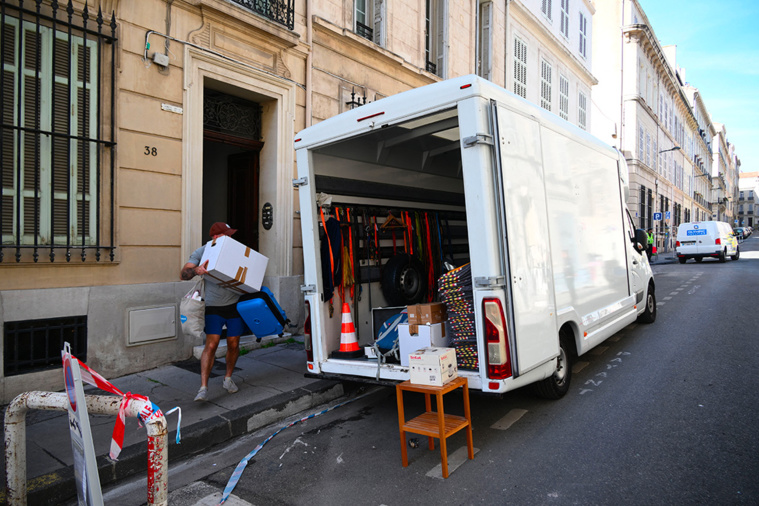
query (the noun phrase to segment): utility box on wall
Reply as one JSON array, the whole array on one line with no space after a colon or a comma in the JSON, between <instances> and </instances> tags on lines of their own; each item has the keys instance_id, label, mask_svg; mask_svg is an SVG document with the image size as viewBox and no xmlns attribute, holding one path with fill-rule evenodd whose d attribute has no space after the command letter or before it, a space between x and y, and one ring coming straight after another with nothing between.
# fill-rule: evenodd
<instances>
[{"instance_id":1,"label":"utility box on wall","mask_svg":"<svg viewBox=\"0 0 759 506\"><path fill-rule=\"evenodd\" d=\"M177 338L177 330L176 319L177 309L175 305L170 306L134 308L127 309L127 315L128 339L127 346L132 346L150 343Z\"/></svg>"}]
</instances>

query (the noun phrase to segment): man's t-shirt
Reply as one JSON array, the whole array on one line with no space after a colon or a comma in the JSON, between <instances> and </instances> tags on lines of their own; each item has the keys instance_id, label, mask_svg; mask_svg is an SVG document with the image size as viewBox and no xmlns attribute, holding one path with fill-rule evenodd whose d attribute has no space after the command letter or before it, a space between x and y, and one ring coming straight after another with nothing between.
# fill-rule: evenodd
<instances>
[{"instance_id":1,"label":"man's t-shirt","mask_svg":"<svg viewBox=\"0 0 759 506\"><path fill-rule=\"evenodd\" d=\"M209 281L205 283L205 296L206 306L226 306L236 304L240 298L240 294L231 291L220 287L215 283ZM205 244L192 253L189 258L188 262L196 265L200 265L205 247Z\"/></svg>"}]
</instances>

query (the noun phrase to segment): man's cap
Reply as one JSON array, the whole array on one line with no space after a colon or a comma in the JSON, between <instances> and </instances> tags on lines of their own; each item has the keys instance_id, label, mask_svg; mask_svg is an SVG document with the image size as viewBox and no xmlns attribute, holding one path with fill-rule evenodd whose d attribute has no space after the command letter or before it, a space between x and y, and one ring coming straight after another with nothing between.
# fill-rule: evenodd
<instances>
[{"instance_id":1,"label":"man's cap","mask_svg":"<svg viewBox=\"0 0 759 506\"><path fill-rule=\"evenodd\" d=\"M209 236L213 237L217 235L223 235L232 236L238 229L233 229L229 227L229 225L223 222L215 222L210 229Z\"/></svg>"}]
</instances>

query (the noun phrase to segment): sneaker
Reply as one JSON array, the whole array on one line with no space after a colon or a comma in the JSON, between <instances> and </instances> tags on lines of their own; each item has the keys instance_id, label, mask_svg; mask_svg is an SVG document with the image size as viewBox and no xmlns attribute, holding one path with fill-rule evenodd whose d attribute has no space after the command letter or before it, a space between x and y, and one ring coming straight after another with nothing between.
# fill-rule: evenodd
<instances>
[{"instance_id":1,"label":"sneaker","mask_svg":"<svg viewBox=\"0 0 759 506\"><path fill-rule=\"evenodd\" d=\"M223 384L223 388L227 390L230 394L237 392L239 390L237 386L234 382L231 377L225 377Z\"/></svg>"},{"instance_id":2,"label":"sneaker","mask_svg":"<svg viewBox=\"0 0 759 506\"><path fill-rule=\"evenodd\" d=\"M194 399L194 401L207 401L208 397L208 391L207 387L200 387L197 394Z\"/></svg>"}]
</instances>

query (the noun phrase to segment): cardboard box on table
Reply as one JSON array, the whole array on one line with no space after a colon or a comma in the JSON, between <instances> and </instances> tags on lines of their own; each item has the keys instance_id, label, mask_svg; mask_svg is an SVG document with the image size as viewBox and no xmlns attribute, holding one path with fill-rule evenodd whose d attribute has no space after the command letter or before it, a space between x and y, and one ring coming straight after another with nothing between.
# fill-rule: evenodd
<instances>
[{"instance_id":1,"label":"cardboard box on table","mask_svg":"<svg viewBox=\"0 0 759 506\"><path fill-rule=\"evenodd\" d=\"M411 383L418 384L436 386L442 386L459 376L458 371L455 353L455 349L448 348L429 347L417 350L409 355L409 363L410 379Z\"/></svg>"},{"instance_id":2,"label":"cardboard box on table","mask_svg":"<svg viewBox=\"0 0 759 506\"><path fill-rule=\"evenodd\" d=\"M407 324L403 323L398 325L398 335L401 366L409 366L408 358L409 354L419 349L432 346L437 347L444 347L448 346L450 339L446 333L446 327L444 323L428 324Z\"/></svg>"},{"instance_id":3,"label":"cardboard box on table","mask_svg":"<svg viewBox=\"0 0 759 506\"><path fill-rule=\"evenodd\" d=\"M210 241L206 245L201 261L201 266L208 260L206 280L225 288L241 294L257 292L261 287L268 262L268 258L249 247L227 236L223 236Z\"/></svg>"}]
</instances>

